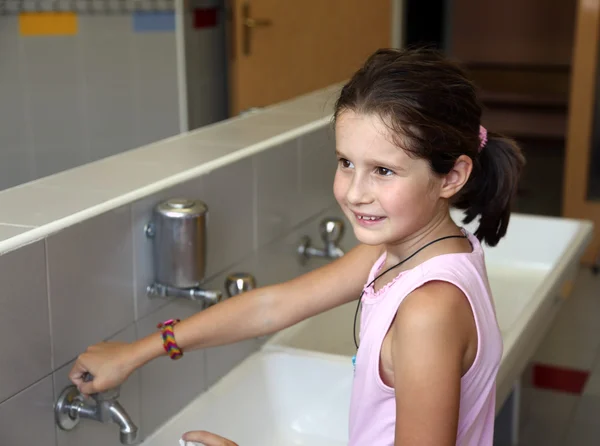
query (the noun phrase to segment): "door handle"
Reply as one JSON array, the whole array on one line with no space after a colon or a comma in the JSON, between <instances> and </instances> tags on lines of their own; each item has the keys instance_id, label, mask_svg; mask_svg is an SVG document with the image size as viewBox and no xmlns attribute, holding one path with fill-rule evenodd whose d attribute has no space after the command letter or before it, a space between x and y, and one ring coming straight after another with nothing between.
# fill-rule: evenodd
<instances>
[{"instance_id":1,"label":"door handle","mask_svg":"<svg viewBox=\"0 0 600 446\"><path fill-rule=\"evenodd\" d=\"M244 3L243 8L243 17L242 24L244 29L243 36L243 41L244 53L247 57L251 52L251 40L252 30L258 28L263 27L267 27L272 25L272 21L270 19L262 18L254 18L250 17L250 7L249 3Z\"/></svg>"},{"instance_id":2,"label":"door handle","mask_svg":"<svg viewBox=\"0 0 600 446\"><path fill-rule=\"evenodd\" d=\"M270 26L273 22L269 19L263 19L245 18L244 22L244 26L251 28L263 27Z\"/></svg>"}]
</instances>

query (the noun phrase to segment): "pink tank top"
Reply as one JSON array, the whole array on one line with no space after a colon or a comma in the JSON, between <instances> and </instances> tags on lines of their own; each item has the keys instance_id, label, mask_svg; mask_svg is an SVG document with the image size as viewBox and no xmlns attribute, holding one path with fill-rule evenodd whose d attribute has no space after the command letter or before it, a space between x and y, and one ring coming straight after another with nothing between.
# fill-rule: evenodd
<instances>
[{"instance_id":1,"label":"pink tank top","mask_svg":"<svg viewBox=\"0 0 600 446\"><path fill-rule=\"evenodd\" d=\"M487 277L483 251L478 239L464 230L473 247L473 252L441 255L428 260L413 269L401 272L395 279L375 293L372 285L364 290L360 326L360 345L355 361L355 372L350 411L349 446L385 446L394 444L396 411L394 389L384 384L379 373L379 359L382 342L403 299L414 290L429 281L438 280L449 282L461 289L468 299L474 315L478 337L478 349L472 366L462 378L458 428L456 446L492 446L493 439L496 387L495 382L503 348L501 333L497 322L494 305ZM367 283L371 282L381 270L386 256L385 252L373 266Z\"/></svg>"}]
</instances>

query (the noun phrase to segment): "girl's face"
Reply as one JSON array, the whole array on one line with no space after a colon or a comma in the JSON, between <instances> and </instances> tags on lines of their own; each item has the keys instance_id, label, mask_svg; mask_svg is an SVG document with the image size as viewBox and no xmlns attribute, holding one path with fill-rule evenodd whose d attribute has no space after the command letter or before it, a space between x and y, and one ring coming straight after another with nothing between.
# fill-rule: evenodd
<instances>
[{"instance_id":1,"label":"girl's face","mask_svg":"<svg viewBox=\"0 0 600 446\"><path fill-rule=\"evenodd\" d=\"M388 129L378 116L358 114L351 111L345 111L338 118L336 125L336 140L338 163L334 184L334 194L342 209L352 224L356 237L363 243L371 245L385 244L390 245L404 241L424 230L447 205L440 195L444 179L433 174L426 160L410 158L405 151L393 144Z\"/></svg>"}]
</instances>

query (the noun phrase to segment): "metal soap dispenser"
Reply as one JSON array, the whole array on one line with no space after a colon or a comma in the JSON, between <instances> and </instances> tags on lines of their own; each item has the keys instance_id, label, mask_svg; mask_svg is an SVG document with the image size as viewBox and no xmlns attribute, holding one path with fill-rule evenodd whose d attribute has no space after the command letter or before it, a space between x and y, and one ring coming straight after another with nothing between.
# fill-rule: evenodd
<instances>
[{"instance_id":1,"label":"metal soap dispenser","mask_svg":"<svg viewBox=\"0 0 600 446\"><path fill-rule=\"evenodd\" d=\"M214 304L221 300L222 294L219 290L205 290L199 287L205 276L206 252L206 237L207 215L208 209L205 203L201 201L182 198L173 198L159 204L154 208L152 222L146 226L146 235L153 239L153 261L155 282L146 288L149 296L176 297L202 302L206 306Z\"/></svg>"}]
</instances>

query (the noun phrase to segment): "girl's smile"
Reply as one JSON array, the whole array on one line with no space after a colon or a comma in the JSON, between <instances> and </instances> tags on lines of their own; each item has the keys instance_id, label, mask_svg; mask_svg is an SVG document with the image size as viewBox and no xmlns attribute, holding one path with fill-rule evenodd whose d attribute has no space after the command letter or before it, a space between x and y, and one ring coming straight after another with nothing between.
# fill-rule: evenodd
<instances>
[{"instance_id":1,"label":"girl's smile","mask_svg":"<svg viewBox=\"0 0 600 446\"><path fill-rule=\"evenodd\" d=\"M386 217L382 216L378 216L360 213L352 211L355 217L358 224L365 227L371 227L378 224L382 222Z\"/></svg>"}]
</instances>

